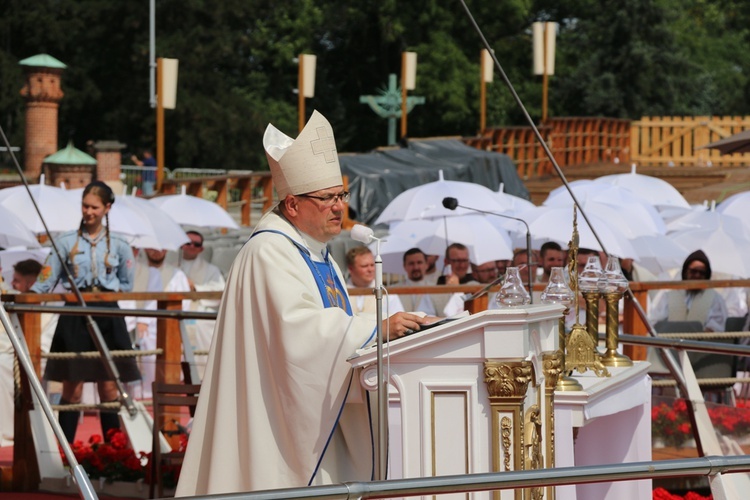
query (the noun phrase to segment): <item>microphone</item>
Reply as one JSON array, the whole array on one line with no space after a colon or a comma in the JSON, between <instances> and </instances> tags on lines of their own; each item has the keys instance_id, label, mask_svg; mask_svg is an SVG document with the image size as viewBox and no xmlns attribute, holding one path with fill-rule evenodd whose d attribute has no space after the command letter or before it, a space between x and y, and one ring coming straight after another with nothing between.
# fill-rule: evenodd
<instances>
[{"instance_id":1,"label":"microphone","mask_svg":"<svg viewBox=\"0 0 750 500\"><path fill-rule=\"evenodd\" d=\"M442 202L443 206L447 209L451 210L455 210L459 205L458 206L458 201L456 198L450 197L445 197Z\"/></svg>"},{"instance_id":2,"label":"microphone","mask_svg":"<svg viewBox=\"0 0 750 500\"><path fill-rule=\"evenodd\" d=\"M379 238L376 238L372 229L360 224L355 224L350 231L351 237L354 240L365 244L369 244L374 240L379 240Z\"/></svg>"},{"instance_id":3,"label":"microphone","mask_svg":"<svg viewBox=\"0 0 750 500\"><path fill-rule=\"evenodd\" d=\"M518 221L524 224L526 228L527 263L530 265L532 261L531 248L531 237L528 223L522 219L515 217L499 213L487 211L466 206L460 205L456 197L446 197L441 201L444 207L450 210L454 210L458 207L483 214L497 216ZM533 302L531 274L529 271L527 283L528 289L531 299L531 304Z\"/></svg>"}]
</instances>

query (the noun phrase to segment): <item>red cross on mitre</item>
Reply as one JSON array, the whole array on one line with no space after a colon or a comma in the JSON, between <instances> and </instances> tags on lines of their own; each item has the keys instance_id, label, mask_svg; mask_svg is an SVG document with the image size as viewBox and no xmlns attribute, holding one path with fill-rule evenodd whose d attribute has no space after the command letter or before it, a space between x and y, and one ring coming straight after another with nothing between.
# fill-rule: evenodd
<instances>
[{"instance_id":1,"label":"red cross on mitre","mask_svg":"<svg viewBox=\"0 0 750 500\"><path fill-rule=\"evenodd\" d=\"M313 154L318 155L323 154L326 163L333 163L336 159L336 145L332 134L327 127L318 127L316 128L318 139L311 140L311 145Z\"/></svg>"}]
</instances>

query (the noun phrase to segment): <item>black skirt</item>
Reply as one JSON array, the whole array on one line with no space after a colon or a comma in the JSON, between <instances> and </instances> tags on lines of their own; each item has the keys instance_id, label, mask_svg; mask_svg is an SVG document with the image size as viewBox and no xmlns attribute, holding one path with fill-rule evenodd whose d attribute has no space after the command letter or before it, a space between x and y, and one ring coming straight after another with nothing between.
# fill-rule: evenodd
<instances>
[{"instance_id":1,"label":"black skirt","mask_svg":"<svg viewBox=\"0 0 750 500\"><path fill-rule=\"evenodd\" d=\"M90 382L112 380L101 358L75 358L71 359L48 359L44 375L47 380L58 381ZM88 330L86 316L60 315L49 352L57 353L97 351L96 347ZM126 328L124 317L106 316L92 316L98 327L107 346L110 350L133 350L130 338ZM122 382L131 382L141 378L135 358L119 358L114 358ZM96 303L97 307L120 308L116 302Z\"/></svg>"}]
</instances>

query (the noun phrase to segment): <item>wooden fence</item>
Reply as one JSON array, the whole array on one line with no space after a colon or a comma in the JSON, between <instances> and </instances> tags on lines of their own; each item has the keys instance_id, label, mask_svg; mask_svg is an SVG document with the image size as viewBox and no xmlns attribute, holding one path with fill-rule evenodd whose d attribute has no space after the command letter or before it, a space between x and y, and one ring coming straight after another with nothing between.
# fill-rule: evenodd
<instances>
[{"instance_id":1,"label":"wooden fence","mask_svg":"<svg viewBox=\"0 0 750 500\"><path fill-rule=\"evenodd\" d=\"M750 128L750 116L702 117L646 117L631 123L631 159L636 163L649 166L711 166L732 167L750 165L750 156L743 154L722 155L716 150L698 148Z\"/></svg>"},{"instance_id":2,"label":"wooden fence","mask_svg":"<svg viewBox=\"0 0 750 500\"><path fill-rule=\"evenodd\" d=\"M588 117L554 118L548 120L538 127L540 135L549 148L560 167L608 162L621 163L635 162L640 165L672 167L685 166L711 166L734 167L750 165L750 154L721 155L719 151L699 148L713 142L750 128L750 116L724 117L687 117L645 117L637 121L619 119ZM485 130L480 136L463 138L466 144L481 149L507 154L516 164L519 175L524 179L544 177L553 174L553 167L531 127L493 127Z\"/></svg>"},{"instance_id":3,"label":"wooden fence","mask_svg":"<svg viewBox=\"0 0 750 500\"><path fill-rule=\"evenodd\" d=\"M546 121L539 129L540 134L552 153L559 167L609 161L629 161L630 121L607 118L574 117L572 118L553 118ZM464 139L467 144L482 149L506 154L511 157L516 164L519 175L524 179L547 176L553 173L553 166L535 135L530 127L498 127L487 129L478 137Z\"/></svg>"}]
</instances>

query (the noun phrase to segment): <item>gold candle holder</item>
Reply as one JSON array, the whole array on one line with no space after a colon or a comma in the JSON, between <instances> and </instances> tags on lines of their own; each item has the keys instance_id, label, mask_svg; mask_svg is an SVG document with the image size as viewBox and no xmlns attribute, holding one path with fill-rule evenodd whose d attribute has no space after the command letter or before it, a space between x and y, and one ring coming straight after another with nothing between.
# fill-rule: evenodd
<instances>
[{"instance_id":1,"label":"gold candle holder","mask_svg":"<svg viewBox=\"0 0 750 500\"><path fill-rule=\"evenodd\" d=\"M609 367L623 367L632 366L633 362L626 356L617 352L619 341L618 331L619 327L619 318L618 303L623 294L620 292L603 293L606 303L606 351L602 358L602 364Z\"/></svg>"},{"instance_id":2,"label":"gold candle holder","mask_svg":"<svg viewBox=\"0 0 750 500\"><path fill-rule=\"evenodd\" d=\"M586 302L586 329L590 336L591 336L595 346L599 346L599 299L600 297L598 291L582 291L582 294Z\"/></svg>"}]
</instances>

